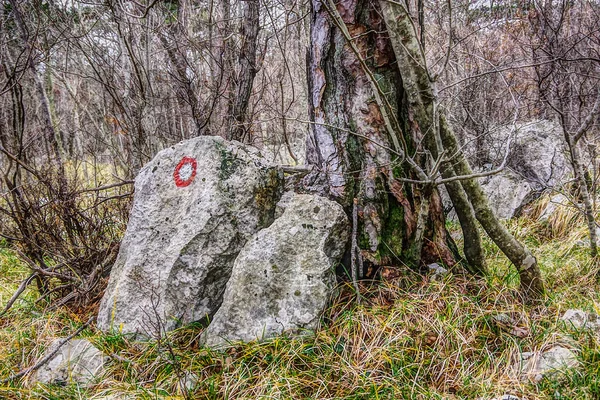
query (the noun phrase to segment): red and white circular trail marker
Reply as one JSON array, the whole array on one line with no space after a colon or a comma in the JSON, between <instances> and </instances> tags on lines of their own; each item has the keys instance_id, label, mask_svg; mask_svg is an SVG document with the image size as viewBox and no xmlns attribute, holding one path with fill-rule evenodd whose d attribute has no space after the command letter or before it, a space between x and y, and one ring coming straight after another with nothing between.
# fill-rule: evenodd
<instances>
[{"instance_id":1,"label":"red and white circular trail marker","mask_svg":"<svg viewBox=\"0 0 600 400\"><path fill-rule=\"evenodd\" d=\"M192 183L196 175L197 166L197 162L195 158L185 156L181 160L175 169L173 174L175 183L177 187L186 187Z\"/></svg>"}]
</instances>

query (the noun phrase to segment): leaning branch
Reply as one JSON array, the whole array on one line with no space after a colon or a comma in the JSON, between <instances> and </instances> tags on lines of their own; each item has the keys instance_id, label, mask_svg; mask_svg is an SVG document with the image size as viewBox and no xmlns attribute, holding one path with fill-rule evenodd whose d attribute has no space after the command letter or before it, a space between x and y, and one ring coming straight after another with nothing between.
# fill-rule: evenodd
<instances>
[{"instance_id":1,"label":"leaning branch","mask_svg":"<svg viewBox=\"0 0 600 400\"><path fill-rule=\"evenodd\" d=\"M4 316L10 309L32 281L38 276L37 272L33 272L35 273L30 274L26 279L22 281L18 288L13 295L4 308L0 313L0 317Z\"/></svg>"}]
</instances>

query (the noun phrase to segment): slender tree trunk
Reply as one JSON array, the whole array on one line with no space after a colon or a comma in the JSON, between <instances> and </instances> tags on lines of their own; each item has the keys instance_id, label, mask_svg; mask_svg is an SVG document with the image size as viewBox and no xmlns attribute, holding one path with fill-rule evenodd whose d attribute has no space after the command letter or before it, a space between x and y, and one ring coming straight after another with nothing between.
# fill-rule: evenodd
<instances>
[{"instance_id":1,"label":"slender tree trunk","mask_svg":"<svg viewBox=\"0 0 600 400\"><path fill-rule=\"evenodd\" d=\"M245 121L250 97L252 90L254 79L258 71L256 59L257 53L257 42L259 30L259 0L244 0L244 6L243 19L240 31L241 37L241 46L238 64L239 71L235 80L235 96L229 100L229 113L231 120L231 126L229 132L227 131L228 139L242 141L246 138L248 130Z\"/></svg>"},{"instance_id":2,"label":"slender tree trunk","mask_svg":"<svg viewBox=\"0 0 600 400\"><path fill-rule=\"evenodd\" d=\"M450 266L456 263L452 240L444 228L444 217L439 196L435 190L430 195L422 188L402 183L397 178L411 177L411 171L392 148L393 144L386 123L389 111L380 108L372 80L362 65L364 61L378 80L378 84L395 97L388 99L397 118L407 121L408 111L404 107L401 79L395 64L396 60L377 3L366 2L340 1L336 3L337 10L360 55L359 59L332 17L333 2L312 0L311 45L308 62L309 90L309 106L312 124L307 144L307 162L314 166L313 172L304 179L305 188L334 199L342 204L351 216L355 197L357 201L357 242L367 268L371 266L410 264L415 268L421 263L441 261ZM410 130L406 129L405 139L414 148L417 144ZM421 234L425 240L418 240Z\"/></svg>"},{"instance_id":3,"label":"slender tree trunk","mask_svg":"<svg viewBox=\"0 0 600 400\"><path fill-rule=\"evenodd\" d=\"M475 177L461 180L462 185L474 210L476 218L489 236L511 262L515 265L520 277L521 290L525 298L534 301L540 300L544 293L544 287L537 261L533 254L506 229L494 214L483 191ZM445 120L442 115L440 119L440 131L446 148L450 154L457 154L454 162L456 173L461 176L468 176L473 174L468 162L462 153L457 143L455 135Z\"/></svg>"},{"instance_id":4,"label":"slender tree trunk","mask_svg":"<svg viewBox=\"0 0 600 400\"><path fill-rule=\"evenodd\" d=\"M14 0L10 0L14 15L14 20L18 28L22 43L29 57L28 62L28 67L31 72L34 82L36 94L40 105L42 124L42 128L45 134L46 139L50 145L52 154L47 155L56 166L60 177L64 177L63 162L63 153L62 146L59 134L56 130L52 120L52 115L50 105L44 85L43 77L34 64L34 54L36 53L32 47L28 33L23 20L18 2Z\"/></svg>"},{"instance_id":5,"label":"slender tree trunk","mask_svg":"<svg viewBox=\"0 0 600 400\"><path fill-rule=\"evenodd\" d=\"M205 122L202 117L198 99L192 80L188 78L185 56L181 52L176 42L177 38L176 34L180 31L179 27L175 27L174 32L175 38L175 42L171 43L167 38L163 32L159 32L159 37L162 44L166 51L170 61L174 68L176 76L176 85L179 87L177 91L177 100L180 108L182 111L187 103L191 111L191 115L196 131L193 136L201 135ZM191 137L188 133L185 137Z\"/></svg>"},{"instance_id":6,"label":"slender tree trunk","mask_svg":"<svg viewBox=\"0 0 600 400\"><path fill-rule=\"evenodd\" d=\"M398 67L402 76L402 81L407 94L407 99L416 125L414 129L419 129L424 138L423 142L435 159L444 153L444 147L436 120L436 98L433 85L428 72L417 34L410 21L410 16L403 9L384 0L381 4L384 15L398 62ZM464 189L457 180L444 185L452 201L462 229L464 238L464 250L471 272L480 275L485 273L486 267L480 238L474 213ZM451 178L457 176L451 161L447 161L442 164L441 172L443 178Z\"/></svg>"},{"instance_id":7,"label":"slender tree trunk","mask_svg":"<svg viewBox=\"0 0 600 400\"><path fill-rule=\"evenodd\" d=\"M417 35L407 10L402 4L381 0L380 3L401 72L404 86L411 109L423 135L433 135L434 139L428 141L436 143L436 153L446 152L454 157L451 161L453 165L453 170L447 165L444 170L447 177L457 175L466 177L472 174L471 168L459 148L454 133L436 106L435 83L426 67L426 60L417 39ZM532 300L540 299L544 292L543 283L537 261L530 251L513 237L495 216L478 182L474 177L460 180L461 186L468 199L476 218L490 237L517 268L521 281L521 290L526 298ZM467 226L461 224L464 232L468 232L464 239L476 240L474 226L470 212L471 208L464 204L464 197L456 185L449 185L453 203L455 202L457 213L461 212L469 221ZM459 192L458 196L454 189Z\"/></svg>"},{"instance_id":8,"label":"slender tree trunk","mask_svg":"<svg viewBox=\"0 0 600 400\"><path fill-rule=\"evenodd\" d=\"M585 218L588 226L590 241L590 253L592 257L596 257L598 254L597 245L598 247L598 239L596 231L596 224L594 216L594 209L588 187L585 177L585 173L581 161L581 156L577 147L577 143L574 143L573 137L565 130L564 133L565 140L568 146L571 158L571 163L583 202Z\"/></svg>"}]
</instances>

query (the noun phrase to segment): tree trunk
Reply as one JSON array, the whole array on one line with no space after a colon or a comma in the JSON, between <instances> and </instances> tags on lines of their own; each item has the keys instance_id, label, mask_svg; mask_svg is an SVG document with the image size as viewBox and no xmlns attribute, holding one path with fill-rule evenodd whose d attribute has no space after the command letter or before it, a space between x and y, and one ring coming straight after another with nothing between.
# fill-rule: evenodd
<instances>
[{"instance_id":1,"label":"tree trunk","mask_svg":"<svg viewBox=\"0 0 600 400\"><path fill-rule=\"evenodd\" d=\"M414 152L420 141L408 127L408 113L394 54L376 3L346 0L338 2L335 11L332 1L312 0L311 45L308 62L309 76L309 105L312 123L307 145L307 163L313 166L313 170L304 180L305 188L331 198L341 203L351 216L354 199L357 199L358 216L357 239L366 267L407 264L417 268L422 263L441 261L450 267L457 263L453 243L446 231L440 197L435 190L430 193L422 187L402 183L401 179L408 177L414 179L414 172L402 163L400 151L395 146L385 122L391 117L404 122L404 139ZM386 100L392 109L383 109L371 77L375 77L380 88L389 95ZM340 27L341 23L353 39L351 46ZM339 16L341 20L334 19L334 13ZM423 241L417 240L422 233Z\"/></svg>"},{"instance_id":2,"label":"tree trunk","mask_svg":"<svg viewBox=\"0 0 600 400\"><path fill-rule=\"evenodd\" d=\"M416 32L410 22L410 16L387 1L382 1L382 8L397 59L408 101L414 120L415 129L419 130L423 137L423 143L435 160L444 153L444 147L435 117L437 110L437 101L426 64ZM478 275L484 275L486 266L474 212L459 181L451 181L444 185L452 201L463 232L464 242L464 252L468 262L470 271ZM451 160L446 160L442 165L441 172L444 179L454 178L456 174Z\"/></svg>"},{"instance_id":3,"label":"tree trunk","mask_svg":"<svg viewBox=\"0 0 600 400\"><path fill-rule=\"evenodd\" d=\"M594 209L587 183L585 177L585 173L581 161L581 156L577 147L577 144L573 138L564 128L564 123L563 125L563 129L565 140L568 146L570 154L571 162L584 206L584 213L588 228L590 240L590 255L595 258L598 254L597 247L597 241L596 224L594 216Z\"/></svg>"},{"instance_id":4,"label":"tree trunk","mask_svg":"<svg viewBox=\"0 0 600 400\"><path fill-rule=\"evenodd\" d=\"M202 117L199 102L196 93L193 81L188 77L185 56L181 51L176 42L180 27L176 24L171 31L174 37L175 41L172 43L168 40L164 32L159 32L159 38L164 48L174 69L176 76L175 82L178 87L177 94L177 101L182 111L185 107L185 104L188 104L191 112L191 116L196 130L194 134L190 135L186 132L185 138L201 135L204 127L206 123Z\"/></svg>"},{"instance_id":5,"label":"tree trunk","mask_svg":"<svg viewBox=\"0 0 600 400\"><path fill-rule=\"evenodd\" d=\"M229 113L231 120L231 125L228 133L228 139L242 141L246 138L248 130L245 121L250 97L252 90L254 79L258 71L256 60L257 46L257 41L259 30L259 0L245 0L243 18L241 28L241 46L238 64L239 71L235 80L235 96L230 99L229 108Z\"/></svg>"},{"instance_id":6,"label":"tree trunk","mask_svg":"<svg viewBox=\"0 0 600 400\"><path fill-rule=\"evenodd\" d=\"M461 190L458 185L452 184L446 186L456 208L465 236L465 252L472 251L474 246L480 249L479 241L472 216L473 214L489 236L516 267L520 275L522 295L531 300L539 299L545 293L537 261L528 249L514 238L495 216L476 178L465 178L472 174L471 168L459 148L454 133L437 107L435 80L427 69L426 59L418 42L416 31L407 10L402 4L382 0L380 3L394 50L411 110L420 130L425 136L430 135L434 137L424 141L435 155L448 153L453 159L447 159L443 172L443 177L464 176L460 183ZM484 261L481 252L477 249L477 254L471 255L475 260ZM465 204L465 194L470 205Z\"/></svg>"},{"instance_id":7,"label":"tree trunk","mask_svg":"<svg viewBox=\"0 0 600 400\"><path fill-rule=\"evenodd\" d=\"M34 55L36 51L34 47L30 42L29 34L25 25L18 2L14 0L10 0L14 15L14 20L18 29L26 55L29 54L28 62L27 66L31 73L35 86L36 95L40 104L40 115L42 122L42 128L48 143L52 149L48 154L49 159L56 166L60 179L64 179L64 175L63 158L64 152L59 134L56 130L52 120L52 115L49 102L44 84L43 76L34 63Z\"/></svg>"}]
</instances>

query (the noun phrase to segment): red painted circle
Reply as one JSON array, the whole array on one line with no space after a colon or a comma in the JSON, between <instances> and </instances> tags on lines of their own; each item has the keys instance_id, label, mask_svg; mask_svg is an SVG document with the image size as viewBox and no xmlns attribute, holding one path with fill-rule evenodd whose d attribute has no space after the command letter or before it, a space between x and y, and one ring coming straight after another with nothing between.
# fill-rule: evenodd
<instances>
[{"instance_id":1,"label":"red painted circle","mask_svg":"<svg viewBox=\"0 0 600 400\"><path fill-rule=\"evenodd\" d=\"M196 158L188 157L187 156L182 158L178 165L176 167L173 174L175 183L177 187L185 187L191 184L196 175L197 163Z\"/></svg>"}]
</instances>

